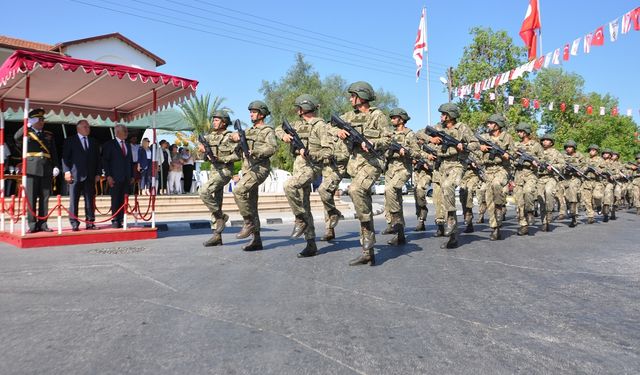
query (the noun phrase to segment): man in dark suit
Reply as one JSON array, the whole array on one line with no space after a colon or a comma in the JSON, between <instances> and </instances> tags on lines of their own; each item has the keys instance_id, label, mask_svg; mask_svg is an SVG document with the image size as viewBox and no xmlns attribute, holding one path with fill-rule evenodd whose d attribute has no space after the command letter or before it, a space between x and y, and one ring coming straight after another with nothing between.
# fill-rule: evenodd
<instances>
[{"instance_id":1,"label":"man in dark suit","mask_svg":"<svg viewBox=\"0 0 640 375\"><path fill-rule=\"evenodd\" d=\"M99 229L94 225L95 217L95 208L94 204L95 190L95 184L99 181L102 168L99 151L99 147L95 139L89 136L90 132L90 124L85 120L81 120L76 124L77 135L67 138L64 144L62 161L65 181L69 184L70 209L70 214L69 218L73 231L79 231L78 207L81 192L84 197L85 208L86 230L92 230Z\"/></svg>"},{"instance_id":2,"label":"man in dark suit","mask_svg":"<svg viewBox=\"0 0 640 375\"><path fill-rule=\"evenodd\" d=\"M27 219L29 227L28 233L33 233L41 231L51 232L45 219L37 219L31 211L36 212L38 217L43 218L48 214L48 202L52 187L52 179L59 174L58 161L54 136L51 132L43 131L45 110L39 107L28 113L27 149L26 168L27 184L25 194L31 209L27 208ZM14 138L18 149L22 150L23 129L21 127L15 134Z\"/></svg>"},{"instance_id":3,"label":"man in dark suit","mask_svg":"<svg viewBox=\"0 0 640 375\"><path fill-rule=\"evenodd\" d=\"M133 162L131 149L130 145L126 142L128 131L126 126L119 124L115 126L115 134L116 138L105 143L102 147L102 165L106 175L111 197L111 211L113 215L119 210L124 203L124 196L129 192L130 186L133 182ZM112 228L121 228L126 206L112 219Z\"/></svg>"}]
</instances>

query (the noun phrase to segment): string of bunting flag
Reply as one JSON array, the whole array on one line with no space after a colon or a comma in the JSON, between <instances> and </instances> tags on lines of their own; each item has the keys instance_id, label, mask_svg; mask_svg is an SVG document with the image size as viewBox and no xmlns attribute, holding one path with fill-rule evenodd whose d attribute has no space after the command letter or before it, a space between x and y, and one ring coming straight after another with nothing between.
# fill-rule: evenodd
<instances>
[{"instance_id":1,"label":"string of bunting flag","mask_svg":"<svg viewBox=\"0 0 640 375\"><path fill-rule=\"evenodd\" d=\"M542 103L539 99L524 98L520 98L518 102L523 108L532 108L536 110L549 111L558 110L562 112L571 111L575 113L579 113L582 111L588 115L593 115L595 110L598 109L597 113L602 116L608 114L614 117L620 115L618 107L607 108L602 106L595 108L591 105L572 104L568 104L565 102L560 102L557 104L553 101L546 103ZM507 105L511 106L516 104L516 98L513 96L506 96ZM491 101L496 100L496 94L492 92L488 94ZM630 117L632 114L632 109L627 109L625 114Z\"/></svg>"},{"instance_id":2,"label":"string of bunting flag","mask_svg":"<svg viewBox=\"0 0 640 375\"><path fill-rule=\"evenodd\" d=\"M561 64L561 60L568 61L570 57L578 55L581 41L583 47L582 49L584 54L588 54L593 46L603 46L605 42L604 30L605 26L600 26L596 30L574 40L571 44L567 43L561 48L557 48L553 51L532 60L516 68L485 79L472 84L464 85L458 87L453 90L453 93L460 98L467 96L472 96L476 99L480 99L480 94L484 91L503 85L513 80L520 78L526 73L536 72L541 69L547 68L551 65L557 65ZM608 23L610 41L615 42L619 36L627 34L633 26L635 31L640 31L640 7L638 7Z\"/></svg>"}]
</instances>

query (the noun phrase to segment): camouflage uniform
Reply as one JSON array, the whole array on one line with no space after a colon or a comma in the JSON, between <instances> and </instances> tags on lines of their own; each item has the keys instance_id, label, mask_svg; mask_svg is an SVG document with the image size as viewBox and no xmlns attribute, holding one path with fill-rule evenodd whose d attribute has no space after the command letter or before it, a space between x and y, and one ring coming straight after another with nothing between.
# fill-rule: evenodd
<instances>
[{"instance_id":1,"label":"camouflage uniform","mask_svg":"<svg viewBox=\"0 0 640 375\"><path fill-rule=\"evenodd\" d=\"M442 174L440 161L435 161L432 176L432 197L435 208L435 212L434 221L437 228L435 237L444 236L444 226L446 219L446 210L444 204L444 200L441 182L442 182ZM439 130L442 130L442 126L439 124L434 127ZM432 144L434 148L439 146L435 144Z\"/></svg>"},{"instance_id":2,"label":"camouflage uniform","mask_svg":"<svg viewBox=\"0 0 640 375\"><path fill-rule=\"evenodd\" d=\"M632 173L628 174L633 177L631 182L631 186L633 198L633 203L636 210L637 215L640 215L640 168L638 167L640 164L640 153L635 156L636 158L635 170L633 166L629 165L630 171L631 169Z\"/></svg>"},{"instance_id":3,"label":"camouflage uniform","mask_svg":"<svg viewBox=\"0 0 640 375\"><path fill-rule=\"evenodd\" d=\"M482 183L479 176L472 166L468 165L464 171L463 174L460 185L459 198L461 204L464 217L464 221L466 226L465 233L470 233L474 231L473 226L473 201L474 193L477 194L477 193L481 187ZM478 163L481 158L481 154L477 151L473 153ZM475 196L479 199L481 197Z\"/></svg>"},{"instance_id":4,"label":"camouflage uniform","mask_svg":"<svg viewBox=\"0 0 640 375\"><path fill-rule=\"evenodd\" d=\"M210 224L215 233L221 233L228 218L222 211L223 195L223 187L228 184L232 177L233 173L233 163L241 158L237 150L237 144L232 141L230 136L231 132L225 129L222 129L205 136L205 139L208 143L216 160L211 161L211 167L208 181L200 187L199 192L200 197L205 205L211 213Z\"/></svg>"},{"instance_id":5,"label":"camouflage uniform","mask_svg":"<svg viewBox=\"0 0 640 375\"><path fill-rule=\"evenodd\" d=\"M594 204L597 208L601 207L604 191L604 187L597 174L592 171L585 171L586 178L582 184L581 198L585 208L589 224L595 223L595 215ZM588 167L592 167L599 173L602 169L604 160L597 154L593 156L589 155L586 159L585 163ZM591 145L589 149L599 150L598 145Z\"/></svg>"},{"instance_id":6,"label":"camouflage uniform","mask_svg":"<svg viewBox=\"0 0 640 375\"><path fill-rule=\"evenodd\" d=\"M517 208L519 227L520 225L519 235L524 235L528 233L528 226L533 224L533 218L534 206L537 195L537 188L538 180L536 172L538 167L530 161L526 161L518 158L514 163L515 169L514 182L515 184L513 193ZM543 151L542 146L536 141L530 139L525 142L521 141L515 144L515 148L523 151L540 161ZM528 135L532 132L529 124L519 124L516 128L517 131L525 131Z\"/></svg>"},{"instance_id":7,"label":"camouflage uniform","mask_svg":"<svg viewBox=\"0 0 640 375\"><path fill-rule=\"evenodd\" d=\"M432 181L433 167L433 162L427 162L426 167L418 168L414 168L413 177L414 191L414 195L416 211L416 215L418 220L418 224L415 230L418 231L424 231L425 227L424 223L428 214L427 201L427 190ZM416 138L419 144L428 142L428 137L422 128L414 134L416 134Z\"/></svg>"},{"instance_id":8,"label":"camouflage uniform","mask_svg":"<svg viewBox=\"0 0 640 375\"><path fill-rule=\"evenodd\" d=\"M611 159L612 151L609 149L603 149L602 155L608 152L609 157L605 159L604 156L602 167L604 172L608 173L609 177L603 179L604 192L603 197L603 207L602 211L603 215L603 221L607 222L610 218L615 220L615 209L614 205L615 199L616 178L620 173L616 162Z\"/></svg>"},{"instance_id":9,"label":"camouflage uniform","mask_svg":"<svg viewBox=\"0 0 640 375\"><path fill-rule=\"evenodd\" d=\"M236 237L241 238L245 238L250 235L254 235L254 242L243 250L258 250L262 248L260 236L260 222L258 208L258 193L259 185L269 176L270 170L270 157L277 151L277 142L273 128L263 123L260 125L255 125L245 131L246 137L251 159L243 158L242 175L240 180L233 191L235 200L240 213L243 217L244 221L244 225L240 232ZM269 113L268 108L261 102L257 101L250 104L249 109L265 108L266 117ZM255 248L251 245L255 243L260 245Z\"/></svg>"},{"instance_id":10,"label":"camouflage uniform","mask_svg":"<svg viewBox=\"0 0 640 375\"><path fill-rule=\"evenodd\" d=\"M336 207L335 200L335 194L338 189L340 182L346 175L346 168L349 157L349 151L346 142L334 134L335 129L331 125L327 125L321 140L323 158L322 178L322 182L318 188L318 192L324 207L324 216L326 231L321 240L328 241L335 238L335 233L334 228L342 214Z\"/></svg>"},{"instance_id":11,"label":"camouflage uniform","mask_svg":"<svg viewBox=\"0 0 640 375\"><path fill-rule=\"evenodd\" d=\"M485 198L487 206L487 211L489 215L489 225L493 231L491 240L502 239L499 229L502 227L502 221L506 203L506 195L504 190L508 183L511 164L509 160L505 160L499 156L491 157L490 150L483 153L482 163L488 168L486 173L487 177L485 194ZM510 155L514 155L514 143L510 134L505 131L506 121L502 115L491 115L488 122L498 121L502 121L500 134L496 136L488 134L483 135L484 138L489 140L506 151Z\"/></svg>"},{"instance_id":12,"label":"camouflage uniform","mask_svg":"<svg viewBox=\"0 0 640 375\"><path fill-rule=\"evenodd\" d=\"M556 193L556 188L558 181L553 172L546 169L541 169L539 173L538 186L538 199L541 211L540 214L543 224L542 231L550 231L550 224L552 220L552 214L554 206ZM549 147L544 149L540 161L550 165L560 170L561 170L564 164L564 158L560 152L554 148L553 149L553 144ZM554 139L550 135L546 135L540 139L542 141L546 139L551 140L553 143Z\"/></svg>"},{"instance_id":13,"label":"camouflage uniform","mask_svg":"<svg viewBox=\"0 0 640 375\"><path fill-rule=\"evenodd\" d=\"M582 182L582 177L576 173L565 170L565 175L567 178L564 182L565 187L564 191L566 200L569 206L569 211L572 221L569 225L571 227L575 227L577 223L578 206L579 198ZM569 140L564 144L565 151L564 158L565 163L573 166L580 171L583 171L585 167L585 159L584 155L577 151L577 144L573 141ZM570 154L567 149L573 147L573 152Z\"/></svg>"}]
</instances>

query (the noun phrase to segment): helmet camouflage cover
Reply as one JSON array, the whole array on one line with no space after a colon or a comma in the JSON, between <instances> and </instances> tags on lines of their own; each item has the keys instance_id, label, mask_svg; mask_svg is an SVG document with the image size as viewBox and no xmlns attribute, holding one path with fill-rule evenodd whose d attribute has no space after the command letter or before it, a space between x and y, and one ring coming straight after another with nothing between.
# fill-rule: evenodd
<instances>
[{"instance_id":1,"label":"helmet camouflage cover","mask_svg":"<svg viewBox=\"0 0 640 375\"><path fill-rule=\"evenodd\" d=\"M402 119L405 123L409 121L410 119L409 115L408 114L404 109L400 108L395 108L391 110L389 114L389 117L393 117L396 116L402 118Z\"/></svg>"},{"instance_id":2,"label":"helmet camouflage cover","mask_svg":"<svg viewBox=\"0 0 640 375\"><path fill-rule=\"evenodd\" d=\"M213 112L212 118L220 118L226 124L224 125L228 125L231 123L231 119L228 113L228 112L220 110Z\"/></svg>"},{"instance_id":3,"label":"helmet camouflage cover","mask_svg":"<svg viewBox=\"0 0 640 375\"><path fill-rule=\"evenodd\" d=\"M531 134L531 127L529 124L521 122L517 125L515 130L518 131L523 131L528 134Z\"/></svg>"},{"instance_id":4,"label":"helmet camouflage cover","mask_svg":"<svg viewBox=\"0 0 640 375\"><path fill-rule=\"evenodd\" d=\"M314 96L307 94L302 94L295 99L294 106L299 107L305 112L312 112L317 110L318 106L318 100Z\"/></svg>"},{"instance_id":5,"label":"helmet camouflage cover","mask_svg":"<svg viewBox=\"0 0 640 375\"><path fill-rule=\"evenodd\" d=\"M577 148L577 143L573 140L567 140L564 145L564 147L565 149L569 147Z\"/></svg>"},{"instance_id":6,"label":"helmet camouflage cover","mask_svg":"<svg viewBox=\"0 0 640 375\"><path fill-rule=\"evenodd\" d=\"M348 87L347 92L357 95L360 99L368 101L373 101L376 99L374 90L370 84L364 81L358 81L353 83Z\"/></svg>"},{"instance_id":7,"label":"helmet camouflage cover","mask_svg":"<svg viewBox=\"0 0 640 375\"><path fill-rule=\"evenodd\" d=\"M506 118L501 114L494 114L490 116L489 117L486 122L488 123L491 122L495 123L501 128L505 128L507 124Z\"/></svg>"},{"instance_id":8,"label":"helmet camouflage cover","mask_svg":"<svg viewBox=\"0 0 640 375\"><path fill-rule=\"evenodd\" d=\"M438 109L439 112L448 114L452 119L456 119L460 117L460 113L459 109L457 105L452 103L445 103L441 105L440 105Z\"/></svg>"},{"instance_id":9,"label":"helmet camouflage cover","mask_svg":"<svg viewBox=\"0 0 640 375\"><path fill-rule=\"evenodd\" d=\"M267 116L271 113L270 112L267 105L263 101L257 100L251 102L248 107L248 110L256 110L260 112L263 116Z\"/></svg>"}]
</instances>

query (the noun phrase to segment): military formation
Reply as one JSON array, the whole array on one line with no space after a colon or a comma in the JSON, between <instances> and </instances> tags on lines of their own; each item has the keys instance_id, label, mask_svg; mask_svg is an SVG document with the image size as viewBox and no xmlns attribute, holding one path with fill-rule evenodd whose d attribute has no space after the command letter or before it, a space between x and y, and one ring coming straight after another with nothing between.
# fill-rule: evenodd
<instances>
[{"instance_id":1,"label":"military formation","mask_svg":"<svg viewBox=\"0 0 640 375\"><path fill-rule=\"evenodd\" d=\"M529 123L515 125L516 141L508 131L509 125L502 114L491 115L478 133L460 121L460 110L455 104L445 103L439 107L440 123L414 132L406 126L411 117L403 108L394 108L387 115L372 103L377 99L370 83L359 81L350 85L347 90L352 110L326 121L317 115L321 104L313 95L305 94L295 98L294 105L298 118L291 123L286 119L275 130L264 122L271 112L263 101L252 101L248 107L252 126L244 131L237 119L234 123L236 133L228 130L232 120L225 111L213 114L212 132L201 140L200 151L205 152L213 167L209 181L200 188L200 196L211 213L212 236L203 246L222 246L222 233L229 217L222 212L223 187L232 179L234 161L242 160L241 177L234 190L234 197L245 223L236 238L253 238L242 250L249 251L263 250L258 209L258 187L270 173L270 158L276 151L279 140L289 145L294 159L293 172L284 189L295 220L291 238L304 237L306 244L297 257L305 258L317 255L316 233L310 205L312 182L322 176L318 192L324 207L325 232L320 241L333 241L342 213L336 208L335 195L341 180L348 176L352 179L349 192L360 227L360 252L349 265L375 264L376 231L373 220L371 187L384 174L386 227L379 234L392 236L386 243L398 247L406 243L402 188L411 180L414 188L416 232L425 231L428 213L427 192L430 185L434 206L435 237L444 237L441 249L458 248L460 232L474 233L474 202L478 205L476 223L483 223L487 214L491 241L504 239L501 231L507 208L507 197L513 188L519 236L527 236L539 217L541 231L552 231L553 224L570 217L569 228L578 226L580 209L586 213L586 224L596 223L596 214L602 215L602 222L616 219L616 210L633 207L640 216L640 154L636 155L636 162L621 163L617 152L594 145L588 146L588 155L581 154L575 141L569 139L564 145L564 154L556 149L554 135L546 134L536 140ZM456 194L462 207L464 230L460 229L456 205Z\"/></svg>"}]
</instances>

